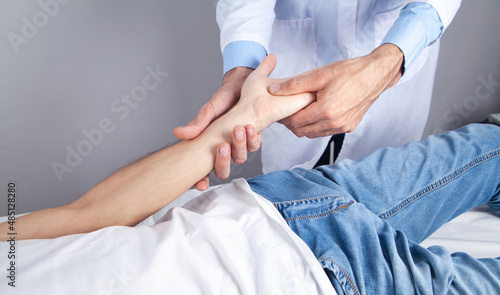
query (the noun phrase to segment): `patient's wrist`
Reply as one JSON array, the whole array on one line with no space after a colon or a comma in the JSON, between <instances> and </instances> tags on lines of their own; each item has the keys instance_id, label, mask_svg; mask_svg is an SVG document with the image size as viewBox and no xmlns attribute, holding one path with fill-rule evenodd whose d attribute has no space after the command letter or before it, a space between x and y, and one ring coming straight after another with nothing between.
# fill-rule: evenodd
<instances>
[{"instance_id":1,"label":"patient's wrist","mask_svg":"<svg viewBox=\"0 0 500 295\"><path fill-rule=\"evenodd\" d=\"M212 123L208 128L207 133L212 137L220 137L226 142L230 143L232 140L232 136L234 128L240 126L244 126L248 124L255 124L249 115L250 111L242 109L241 105L237 105L227 113L222 116Z\"/></svg>"}]
</instances>

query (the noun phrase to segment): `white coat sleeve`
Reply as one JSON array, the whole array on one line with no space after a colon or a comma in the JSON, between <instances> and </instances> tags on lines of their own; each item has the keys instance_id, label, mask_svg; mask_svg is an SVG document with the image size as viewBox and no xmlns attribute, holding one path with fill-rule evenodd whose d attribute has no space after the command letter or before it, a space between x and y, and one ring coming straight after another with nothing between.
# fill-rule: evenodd
<instances>
[{"instance_id":1,"label":"white coat sleeve","mask_svg":"<svg viewBox=\"0 0 500 295\"><path fill-rule=\"evenodd\" d=\"M443 33L454 17L461 3L461 0L449 0L445 1L431 0L425 1L412 1L408 3L400 13L399 17L387 33L382 43L390 43L394 44L400 48L404 55L403 73L406 71L426 47L434 43Z\"/></svg>"},{"instance_id":2,"label":"white coat sleeve","mask_svg":"<svg viewBox=\"0 0 500 295\"><path fill-rule=\"evenodd\" d=\"M442 22L444 27L443 31L449 26L456 14L461 4L461 0L425 0L423 1L418 1L421 2L425 2L431 5L437 10Z\"/></svg>"},{"instance_id":3,"label":"white coat sleeve","mask_svg":"<svg viewBox=\"0 0 500 295\"><path fill-rule=\"evenodd\" d=\"M275 17L274 9L276 0L220 0L217 5L216 16L221 33L220 43L222 52L229 43L237 41L253 41L263 46L266 51L269 52L269 45L271 37L273 24Z\"/></svg>"}]
</instances>

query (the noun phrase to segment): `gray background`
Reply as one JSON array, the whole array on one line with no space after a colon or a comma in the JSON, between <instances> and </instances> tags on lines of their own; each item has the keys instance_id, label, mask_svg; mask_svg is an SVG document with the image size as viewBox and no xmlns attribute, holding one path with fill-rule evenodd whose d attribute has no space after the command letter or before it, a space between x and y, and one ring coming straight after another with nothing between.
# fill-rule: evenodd
<instances>
[{"instance_id":1,"label":"gray background","mask_svg":"<svg viewBox=\"0 0 500 295\"><path fill-rule=\"evenodd\" d=\"M8 182L14 181L18 187L17 214L66 204L78 198L101 180L129 162L176 140L172 133L174 127L189 122L220 85L222 76L221 56L219 47L218 28L215 21L215 0L154 1L109 1L73 1L60 5L53 15L44 19L38 1L0 1L0 142L0 215L5 215L7 206L6 193ZM493 75L493 81L500 81L500 40L498 36L500 5L498 0L464 1L455 20L443 37L432 108L425 135L455 128L470 122L482 121L490 112L500 112L500 87L496 87L484 101L474 97L480 79ZM63 173L60 182L51 165L55 162L66 165L67 147L74 149L83 141L87 140L83 131L98 128L99 122L106 118L112 123L113 131L103 135L102 140L69 172ZM124 117L112 109L113 102L142 84L142 79L148 74L146 66L166 71L169 75ZM260 157L256 152L244 166L233 167L232 178L249 177L260 173ZM21 36L25 18L32 22L34 16L40 27L15 49L8 38L14 34Z\"/></svg>"}]
</instances>

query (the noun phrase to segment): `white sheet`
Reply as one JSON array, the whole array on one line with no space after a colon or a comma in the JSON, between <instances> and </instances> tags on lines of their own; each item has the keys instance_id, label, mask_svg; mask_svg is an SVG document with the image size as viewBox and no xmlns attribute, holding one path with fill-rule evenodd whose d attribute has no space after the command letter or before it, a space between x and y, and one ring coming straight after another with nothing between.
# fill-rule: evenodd
<instances>
[{"instance_id":1,"label":"white sheet","mask_svg":"<svg viewBox=\"0 0 500 295\"><path fill-rule=\"evenodd\" d=\"M84 235L75 235L52 240L24 241L17 244L18 257L16 289L7 287L5 280L7 244L0 242L0 294L192 294L238 294L263 294L259 288L265 285L273 291L265 294L313 294L299 289L308 282L328 293L329 283L321 270L317 270L316 260L301 241L292 240L307 260L304 269L296 268L297 262L289 254L286 261L276 260L275 257L256 255L249 245L242 245L248 248L245 255L239 244L239 252L230 253L231 246L218 254L206 245L199 248L187 261L185 251L190 240L180 241L169 237L202 231L175 231L173 226L161 222L166 215L166 220L172 216L165 213L170 207L183 205L199 195L198 191L190 190L173 203L147 219L137 228L112 227ZM466 252L478 258L500 256L500 219L488 207L484 206L475 209L451 221L421 244L427 246L438 244L444 246L451 252ZM221 262L229 262L238 259L238 264L224 264L225 268L242 270L239 278L221 275L220 268L213 267ZM234 216L220 223L227 233L239 222L253 219L246 215ZM232 212L237 209L230 202L230 198L217 203L211 201L193 204L210 204ZM268 204L263 207L269 219L278 224L280 219L273 206ZM174 215L189 219L198 215L176 209ZM252 240L259 241L263 239L255 229L252 233ZM234 282L244 277L243 289L238 289ZM208 267L203 270L192 267L197 264ZM280 275L272 271L277 269L287 269ZM283 286L296 288L294 293ZM202 263L202 258L214 258L207 260ZM204 210L197 208L195 212ZM252 204L244 203L245 207Z\"/></svg>"},{"instance_id":2,"label":"white sheet","mask_svg":"<svg viewBox=\"0 0 500 295\"><path fill-rule=\"evenodd\" d=\"M51 240L19 241L16 246L17 258L16 288L9 287L1 275L0 294L162 294L335 294L329 280L311 251L289 228L271 203L254 194L244 180L239 180L218 190L213 190L180 208L171 209L154 226L122 227L111 227L87 234L74 235ZM7 243L0 243L0 268L5 273ZM191 192L182 199L193 197Z\"/></svg>"}]
</instances>

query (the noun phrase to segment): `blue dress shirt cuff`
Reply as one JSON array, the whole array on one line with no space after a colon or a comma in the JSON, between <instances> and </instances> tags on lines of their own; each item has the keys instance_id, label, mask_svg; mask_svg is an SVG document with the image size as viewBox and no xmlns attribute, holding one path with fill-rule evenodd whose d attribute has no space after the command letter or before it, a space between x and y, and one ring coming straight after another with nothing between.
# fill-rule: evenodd
<instances>
[{"instance_id":1,"label":"blue dress shirt cuff","mask_svg":"<svg viewBox=\"0 0 500 295\"><path fill-rule=\"evenodd\" d=\"M251 41L236 41L230 43L224 48L223 53L223 69L225 74L230 70L237 67L246 67L256 69L260 63L267 55L267 53L264 47L258 43Z\"/></svg>"},{"instance_id":2,"label":"blue dress shirt cuff","mask_svg":"<svg viewBox=\"0 0 500 295\"><path fill-rule=\"evenodd\" d=\"M391 43L399 47L404 54L403 73L408 69L415 60L426 47L436 41L440 36L443 30L443 24L436 9L427 3L415 2L407 5L401 12L398 18L390 29L383 40L381 44Z\"/></svg>"}]
</instances>

